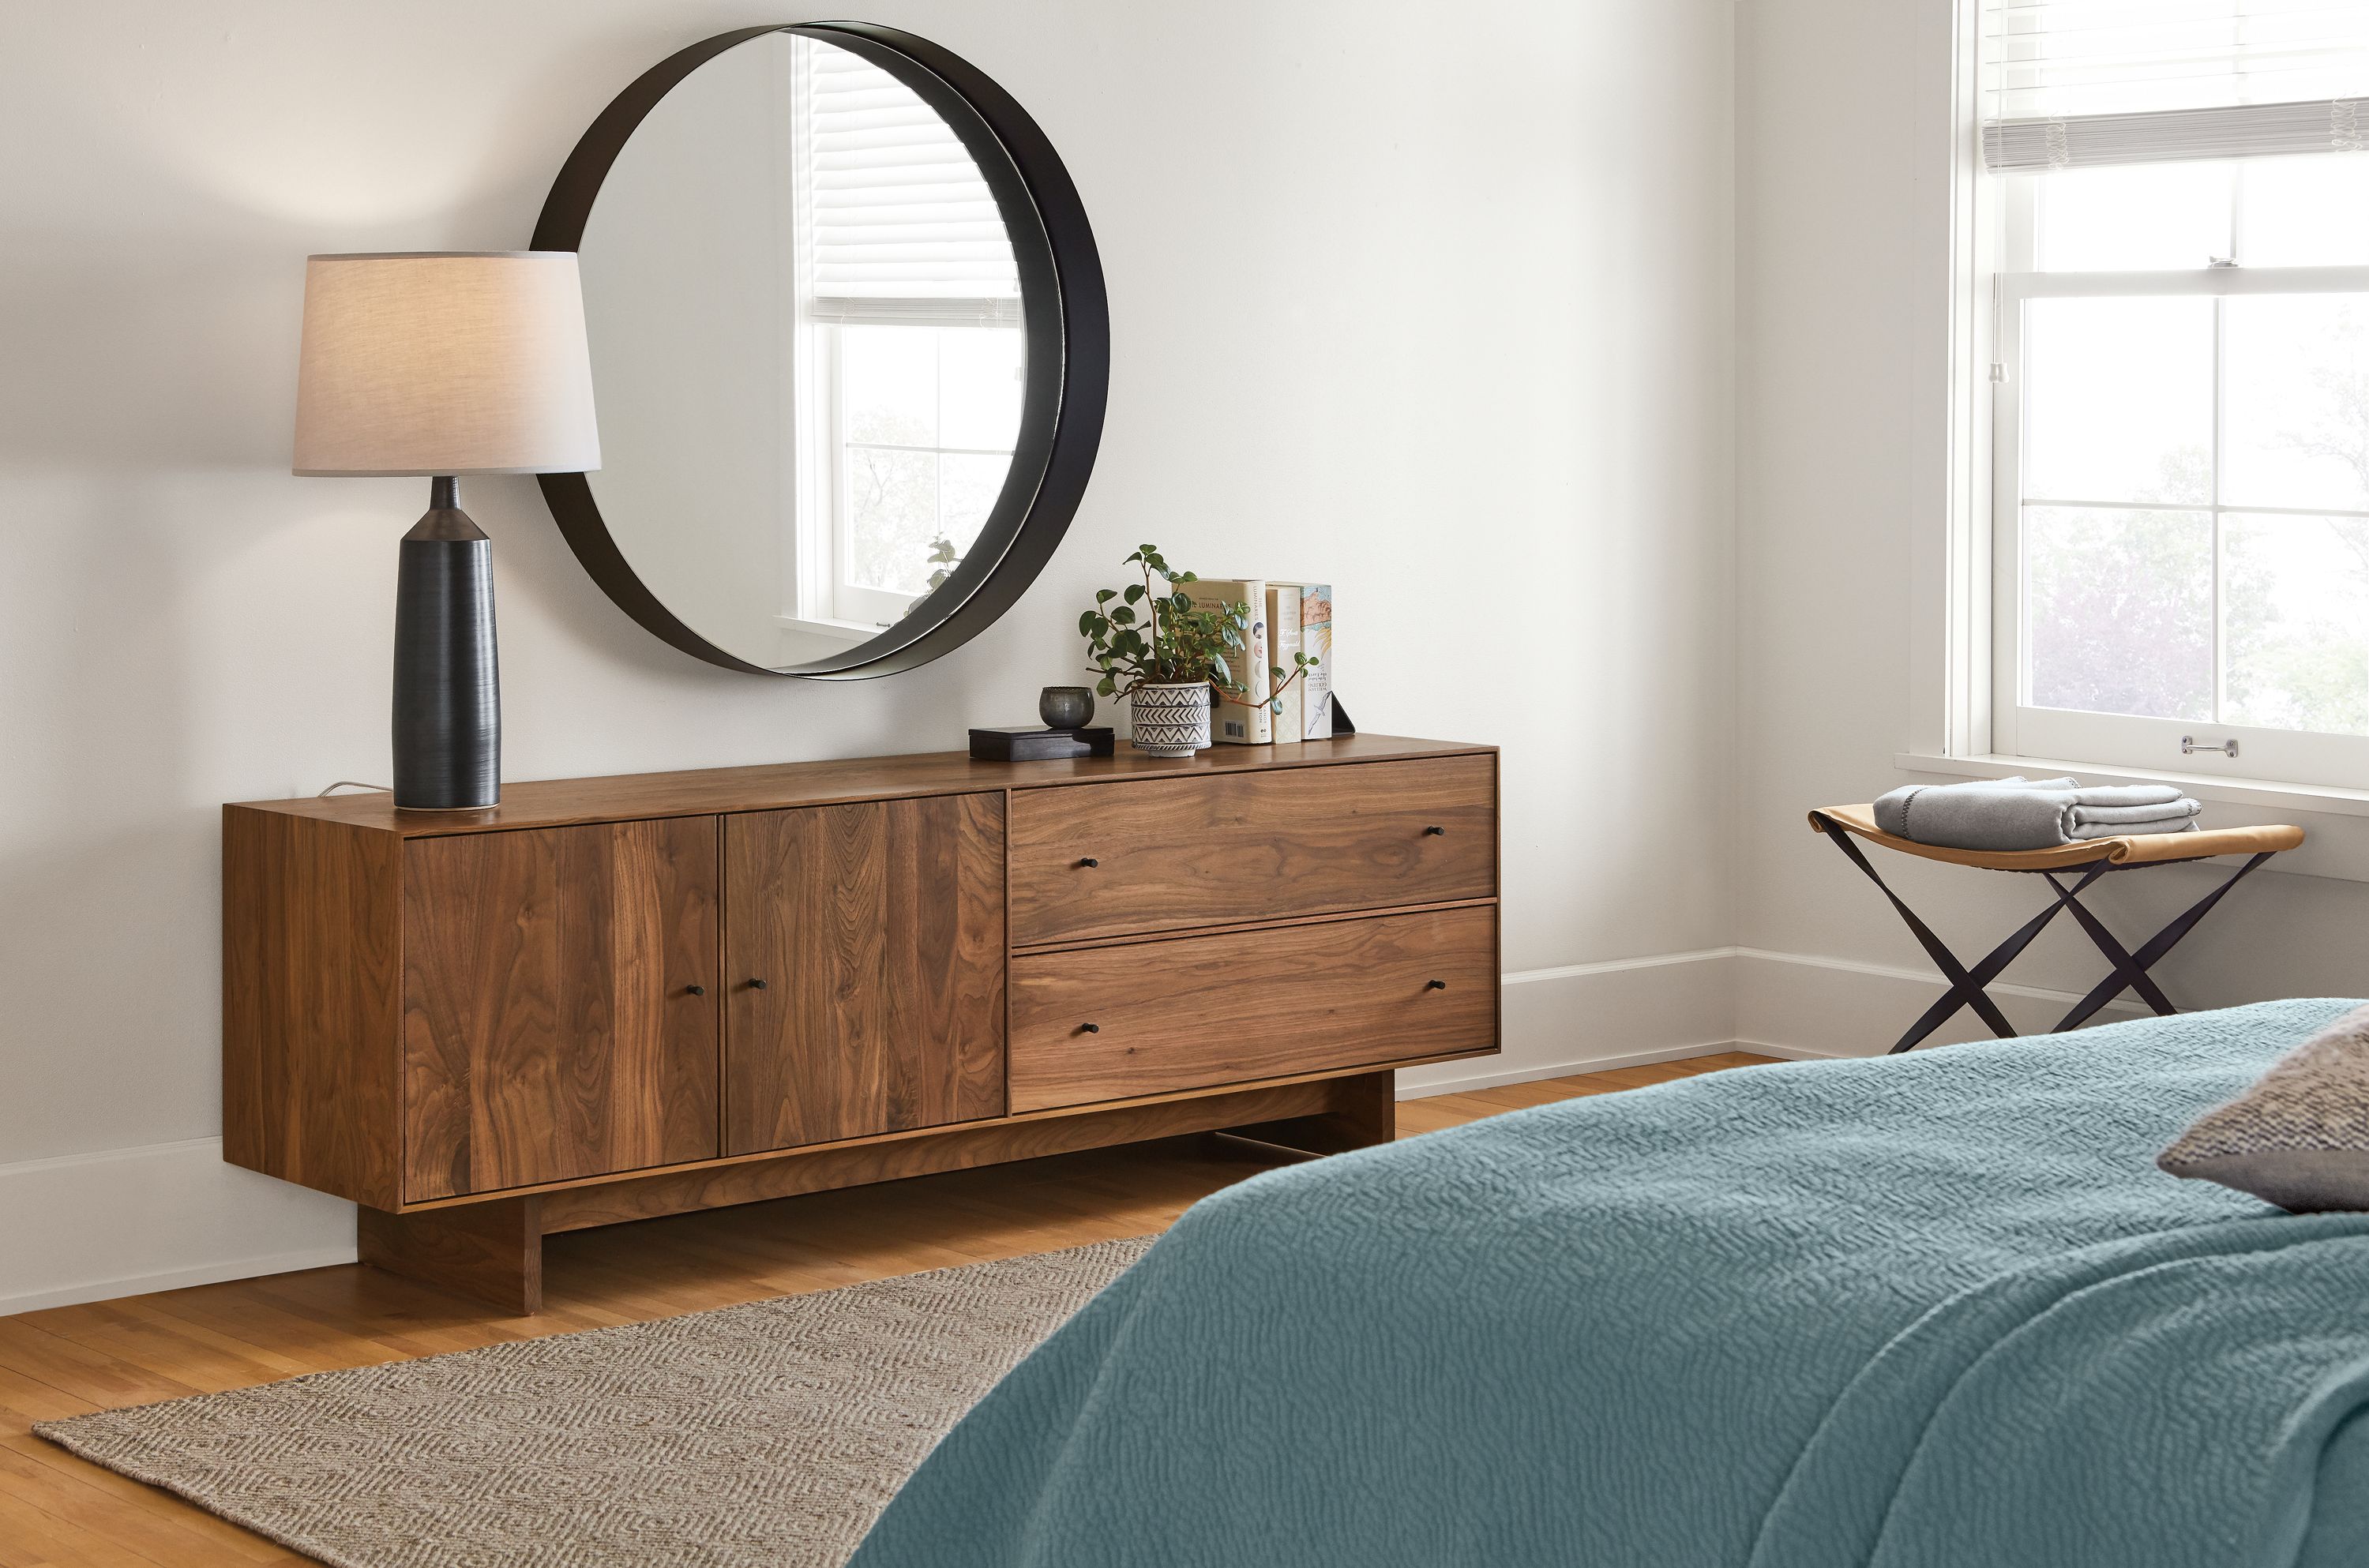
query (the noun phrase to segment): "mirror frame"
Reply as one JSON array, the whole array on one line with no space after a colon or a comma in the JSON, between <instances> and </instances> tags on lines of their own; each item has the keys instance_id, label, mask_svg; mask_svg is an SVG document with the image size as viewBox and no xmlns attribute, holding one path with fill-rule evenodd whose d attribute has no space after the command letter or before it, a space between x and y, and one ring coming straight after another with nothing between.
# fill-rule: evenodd
<instances>
[{"instance_id":1,"label":"mirror frame","mask_svg":"<svg viewBox=\"0 0 2369 1568\"><path fill-rule=\"evenodd\" d=\"M681 620L635 575L599 510L586 474L539 475L542 491L564 537L595 582L640 625L676 648L713 664L752 673L828 679L864 679L915 668L964 644L999 618L1036 578L1062 538L1083 493L1099 445L1107 395L1109 341L1107 303L1098 253L1078 191L1049 141L1024 109L987 75L942 47L897 29L858 22L761 25L721 34L680 51L637 78L607 106L570 153L544 202L530 245L532 249L577 251L602 184L623 148L660 99L708 61L742 43L777 31L818 39L853 52L896 77L945 120L972 156L994 196L1013 244L1022 292L1026 374L1013 457L1004 486L976 542L944 584L917 601L906 618L839 654L781 669L750 663L715 646Z\"/></svg>"}]
</instances>

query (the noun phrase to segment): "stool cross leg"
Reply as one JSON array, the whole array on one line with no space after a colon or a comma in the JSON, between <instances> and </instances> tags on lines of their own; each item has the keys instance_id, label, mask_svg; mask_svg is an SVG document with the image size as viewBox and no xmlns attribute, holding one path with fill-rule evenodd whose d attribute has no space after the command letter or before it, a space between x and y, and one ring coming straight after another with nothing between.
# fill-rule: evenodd
<instances>
[{"instance_id":1,"label":"stool cross leg","mask_svg":"<svg viewBox=\"0 0 2369 1568\"><path fill-rule=\"evenodd\" d=\"M2060 901L2049 905L2007 938L1970 969L1963 964L1921 918L1889 887L1845 830L1838 825L1822 825L1837 847L1881 889L1951 984L1945 994L1922 1014L1890 1049L1892 1055L1910 1050L1962 1009L1971 1007L1997 1037L2011 1038L2020 1033L1988 995L1986 988L2046 928L2072 896L2060 891ZM2101 861L2088 870L2071 891L2078 893L2103 874L2109 863Z\"/></svg>"},{"instance_id":2,"label":"stool cross leg","mask_svg":"<svg viewBox=\"0 0 2369 1568\"><path fill-rule=\"evenodd\" d=\"M2077 1004L2055 1028L2060 1032L2079 1026L2126 987L2137 990L2159 1016L2177 1013L2146 971L2173 948L2234 886L2269 860L2273 851L2258 852L2209 893L2161 930L2134 954L2124 951L2096 919L2060 887L2059 892L2113 967L2112 972Z\"/></svg>"},{"instance_id":3,"label":"stool cross leg","mask_svg":"<svg viewBox=\"0 0 2369 1568\"><path fill-rule=\"evenodd\" d=\"M2131 954L2096 915L2076 900L2068 891L2053 872L2041 874L2056 892L2061 903L2075 918L2112 967L2112 979L2126 983L2159 1016L2173 1015L2178 1010ZM2068 1016L2066 1027L2085 1021L2089 1013L2077 1011ZM2099 998L2097 1005L2102 1006L2112 992Z\"/></svg>"},{"instance_id":4,"label":"stool cross leg","mask_svg":"<svg viewBox=\"0 0 2369 1568\"><path fill-rule=\"evenodd\" d=\"M2062 911L2068 912L2109 963L2112 971L2066 1014L2052 1033L2077 1028L2124 990L2133 990L2159 1016L2178 1011L2147 971L2187 935L2233 887L2280 852L2302 841L2301 830L2285 827L2092 841L2039 852L1959 852L1903 841L1875 829L1865 807L1835 807L1811 812L1811 821L1882 891L1949 983L1945 991L1890 1048L1894 1055L1913 1048L1960 1011L1970 1008L2000 1038L2019 1034L1986 990ZM2055 898L1977 962L1966 965L1881 876L1853 835L1918 855L1990 869L2036 873L2046 878ZM2216 853L2249 853L2245 864L2134 950L2126 947L2078 898L2108 873L2149 864L2191 863Z\"/></svg>"}]
</instances>

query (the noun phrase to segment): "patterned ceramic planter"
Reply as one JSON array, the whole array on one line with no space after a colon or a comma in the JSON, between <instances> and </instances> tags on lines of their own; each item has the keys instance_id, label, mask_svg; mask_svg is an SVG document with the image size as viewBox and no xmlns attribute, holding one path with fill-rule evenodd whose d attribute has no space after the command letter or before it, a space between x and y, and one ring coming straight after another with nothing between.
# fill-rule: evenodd
<instances>
[{"instance_id":1,"label":"patterned ceramic planter","mask_svg":"<svg viewBox=\"0 0 2369 1568\"><path fill-rule=\"evenodd\" d=\"M1187 757L1211 746L1211 688L1205 682L1183 684L1149 684L1137 688L1130 697L1132 718L1132 744L1138 750L1159 757Z\"/></svg>"}]
</instances>

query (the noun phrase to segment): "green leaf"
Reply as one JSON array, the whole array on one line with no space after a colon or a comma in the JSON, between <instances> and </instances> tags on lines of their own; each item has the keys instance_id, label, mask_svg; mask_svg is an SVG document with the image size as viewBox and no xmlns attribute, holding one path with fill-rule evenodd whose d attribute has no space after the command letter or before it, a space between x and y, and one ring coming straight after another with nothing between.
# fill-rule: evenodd
<instances>
[{"instance_id":1,"label":"green leaf","mask_svg":"<svg viewBox=\"0 0 2369 1568\"><path fill-rule=\"evenodd\" d=\"M1094 623L1098 618L1093 611L1082 612L1078 623L1081 635L1091 638L1094 632Z\"/></svg>"},{"instance_id":2,"label":"green leaf","mask_svg":"<svg viewBox=\"0 0 2369 1568\"><path fill-rule=\"evenodd\" d=\"M1104 589L1096 591L1095 600L1098 606L1106 602L1116 595L1115 590Z\"/></svg>"},{"instance_id":3,"label":"green leaf","mask_svg":"<svg viewBox=\"0 0 2369 1568\"><path fill-rule=\"evenodd\" d=\"M1132 624L1136 618L1133 611L1124 606L1119 606L1113 609L1109 613L1109 618L1113 624L1123 626Z\"/></svg>"},{"instance_id":4,"label":"green leaf","mask_svg":"<svg viewBox=\"0 0 2369 1568\"><path fill-rule=\"evenodd\" d=\"M1142 583L1128 584L1124 592L1125 604L1133 605L1144 597L1146 590Z\"/></svg>"},{"instance_id":5,"label":"green leaf","mask_svg":"<svg viewBox=\"0 0 2369 1568\"><path fill-rule=\"evenodd\" d=\"M1116 683L1109 675L1105 675L1096 682L1096 693L1103 696L1110 696L1114 694Z\"/></svg>"}]
</instances>

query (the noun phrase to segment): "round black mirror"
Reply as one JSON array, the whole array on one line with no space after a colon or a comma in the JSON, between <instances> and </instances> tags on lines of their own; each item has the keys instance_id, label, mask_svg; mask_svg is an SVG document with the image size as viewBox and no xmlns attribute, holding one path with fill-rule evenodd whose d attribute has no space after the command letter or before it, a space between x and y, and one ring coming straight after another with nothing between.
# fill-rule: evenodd
<instances>
[{"instance_id":1,"label":"round black mirror","mask_svg":"<svg viewBox=\"0 0 2369 1568\"><path fill-rule=\"evenodd\" d=\"M542 475L543 490L566 540L597 583L643 627L686 653L738 670L828 678L862 678L911 668L953 649L993 622L1042 570L1079 503L1099 443L1108 377L1108 312L1097 252L1078 193L1049 142L1012 97L963 60L913 35L859 23L741 29L686 48L633 82L597 119L562 168L535 228L533 249L578 251L604 462L599 473Z\"/></svg>"}]
</instances>

